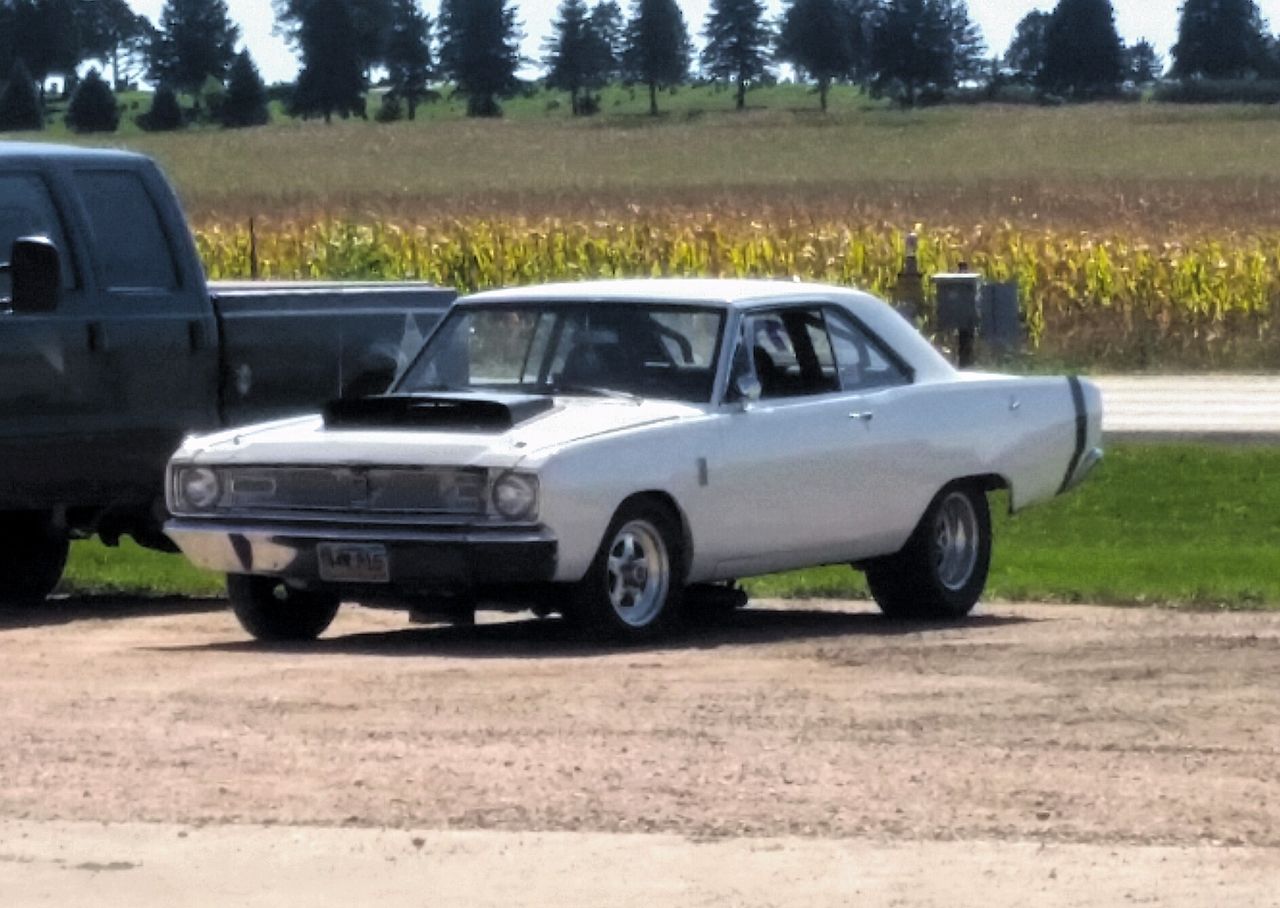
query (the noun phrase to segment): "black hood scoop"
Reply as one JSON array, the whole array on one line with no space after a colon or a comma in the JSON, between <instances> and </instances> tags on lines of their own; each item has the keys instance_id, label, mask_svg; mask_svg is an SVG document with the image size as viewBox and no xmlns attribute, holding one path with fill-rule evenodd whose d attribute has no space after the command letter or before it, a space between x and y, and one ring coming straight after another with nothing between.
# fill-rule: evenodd
<instances>
[{"instance_id":1,"label":"black hood scoop","mask_svg":"<svg viewBox=\"0 0 1280 908\"><path fill-rule=\"evenodd\" d=\"M555 405L551 396L513 395L487 395L483 397L464 395L387 395L332 401L326 406L323 415L326 428L397 428L499 434L552 409Z\"/></svg>"}]
</instances>

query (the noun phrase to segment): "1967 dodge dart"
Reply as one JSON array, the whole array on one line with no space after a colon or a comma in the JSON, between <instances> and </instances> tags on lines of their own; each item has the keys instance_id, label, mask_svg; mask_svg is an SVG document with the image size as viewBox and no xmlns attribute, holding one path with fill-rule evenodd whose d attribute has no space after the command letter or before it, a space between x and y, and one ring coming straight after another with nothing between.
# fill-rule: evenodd
<instances>
[{"instance_id":1,"label":"1967 dodge dart","mask_svg":"<svg viewBox=\"0 0 1280 908\"><path fill-rule=\"evenodd\" d=\"M447 613L468 621L478 604L560 613L595 636L640 640L663 632L694 604L741 602L732 585L738 578L819 564L848 563L865 572L881 611L896 618L959 618L971 612L986 583L992 542L987 493L1005 488L1016 511L1077 486L1101 458L1101 399L1094 385L1071 377L1022 378L958 372L890 306L861 292L799 283L643 280L558 285L484 293L456 302L388 395L331 403L323 413L190 438L172 458L168 472L169 535L197 565L227 573L230 601L245 630L259 639L308 639L323 633L343 600Z\"/></svg>"}]
</instances>

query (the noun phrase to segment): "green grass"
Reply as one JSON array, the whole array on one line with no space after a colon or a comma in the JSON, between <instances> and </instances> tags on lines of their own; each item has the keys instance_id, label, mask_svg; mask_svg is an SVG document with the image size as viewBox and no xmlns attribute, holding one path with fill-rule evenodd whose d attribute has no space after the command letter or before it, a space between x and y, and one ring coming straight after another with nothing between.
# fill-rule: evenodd
<instances>
[{"instance_id":1,"label":"green grass","mask_svg":"<svg viewBox=\"0 0 1280 908\"><path fill-rule=\"evenodd\" d=\"M1176 445L1132 445L1115 448L1086 486L1068 496L1011 518L996 508L996 549L988 595L999 599L1234 608L1280 608L1280 456L1280 449L1257 447L1224 448ZM160 595L213 595L221 592L221 579L194 570L180 558L146 552L130 545L112 553L96 543L77 543L74 550L65 588L80 592L135 592ZM759 579L748 584L754 596L766 597L856 597L866 595L861 576L849 568L831 567Z\"/></svg>"}]
</instances>

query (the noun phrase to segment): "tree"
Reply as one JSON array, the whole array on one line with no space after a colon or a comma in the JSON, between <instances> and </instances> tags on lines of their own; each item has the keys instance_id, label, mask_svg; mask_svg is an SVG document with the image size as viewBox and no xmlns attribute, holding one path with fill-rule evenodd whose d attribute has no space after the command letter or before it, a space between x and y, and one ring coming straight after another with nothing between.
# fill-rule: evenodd
<instances>
[{"instance_id":1,"label":"tree","mask_svg":"<svg viewBox=\"0 0 1280 908\"><path fill-rule=\"evenodd\" d=\"M222 82L236 56L235 47L239 37L239 28L230 20L225 0L166 0L161 14L159 28L151 45L149 75L152 81L191 93L198 91L210 76Z\"/></svg>"},{"instance_id":2,"label":"tree","mask_svg":"<svg viewBox=\"0 0 1280 908\"><path fill-rule=\"evenodd\" d=\"M546 83L549 87L569 92L573 116L593 113L597 106L590 93L606 84L613 65L612 53L606 38L595 28L584 0L563 0L559 8L558 17L553 23L553 34L547 43L544 61L547 71Z\"/></svg>"},{"instance_id":3,"label":"tree","mask_svg":"<svg viewBox=\"0 0 1280 908\"><path fill-rule=\"evenodd\" d=\"M21 57L43 97L44 84L51 74L64 74L69 82L74 81L81 57L79 27L72 0L10 0L5 3L7 22L0 20L12 32L0 38L0 61L12 66L13 60Z\"/></svg>"},{"instance_id":4,"label":"tree","mask_svg":"<svg viewBox=\"0 0 1280 908\"><path fill-rule=\"evenodd\" d=\"M1144 38L1126 50L1126 64L1127 78L1131 80L1137 85L1144 85L1158 81L1161 77L1164 67L1162 58L1151 43Z\"/></svg>"},{"instance_id":5,"label":"tree","mask_svg":"<svg viewBox=\"0 0 1280 908\"><path fill-rule=\"evenodd\" d=\"M66 116L67 125L78 133L101 132L115 132L119 123L119 109L115 98L108 84L102 79L98 70L94 67L79 85L71 99Z\"/></svg>"},{"instance_id":6,"label":"tree","mask_svg":"<svg viewBox=\"0 0 1280 908\"><path fill-rule=\"evenodd\" d=\"M591 10L591 24L592 28L609 49L610 68L607 75L609 79L620 79L622 75L622 62L626 46L625 19L621 8L615 0L599 0Z\"/></svg>"},{"instance_id":7,"label":"tree","mask_svg":"<svg viewBox=\"0 0 1280 908\"><path fill-rule=\"evenodd\" d=\"M675 0L634 0L631 18L626 27L626 42L623 57L624 78L629 81L648 85L651 115L658 116L657 89L681 84L687 77L691 59L691 42L684 18Z\"/></svg>"},{"instance_id":8,"label":"tree","mask_svg":"<svg viewBox=\"0 0 1280 908\"><path fill-rule=\"evenodd\" d=\"M348 41L355 47L366 85L373 67L384 64L395 19L395 0L345 0L351 30L348 34ZM291 46L300 51L302 30L310 7L320 0L271 0L276 20L275 31L284 37Z\"/></svg>"},{"instance_id":9,"label":"tree","mask_svg":"<svg viewBox=\"0 0 1280 908\"><path fill-rule=\"evenodd\" d=\"M738 110L744 110L748 86L768 73L767 49L771 39L770 31L764 21L765 8L762 0L712 0L703 33L707 42L701 56L702 66L713 78L730 82L736 86L736 106Z\"/></svg>"},{"instance_id":10,"label":"tree","mask_svg":"<svg viewBox=\"0 0 1280 908\"><path fill-rule=\"evenodd\" d=\"M391 95L404 101L408 109L408 118L414 121L418 104L427 93L433 69L430 45L431 20L419 9L418 0L395 0L393 8L394 16L385 54Z\"/></svg>"},{"instance_id":11,"label":"tree","mask_svg":"<svg viewBox=\"0 0 1280 908\"><path fill-rule=\"evenodd\" d=\"M292 103L292 113L306 117L321 115L328 124L335 113L345 118L351 114L364 115L366 80L358 45L351 38L355 28L348 0L311 0L306 4L296 39L302 59Z\"/></svg>"},{"instance_id":12,"label":"tree","mask_svg":"<svg viewBox=\"0 0 1280 908\"><path fill-rule=\"evenodd\" d=\"M38 93L31 75L22 60L18 58L13 62L5 88L0 94L0 131L42 130L44 125L42 110Z\"/></svg>"},{"instance_id":13,"label":"tree","mask_svg":"<svg viewBox=\"0 0 1280 908\"><path fill-rule=\"evenodd\" d=\"M501 116L501 109L497 99L513 95L519 85L516 75L520 60L519 43L521 36L514 9L509 0L442 0L438 21L440 65L443 73L455 83L457 93L467 98L468 116Z\"/></svg>"},{"instance_id":14,"label":"tree","mask_svg":"<svg viewBox=\"0 0 1280 908\"><path fill-rule=\"evenodd\" d=\"M1041 11L1033 11L1025 16L1018 24L1013 38L1004 58L1005 65L1013 72L1016 79L1027 84L1037 84L1041 81L1046 55L1047 33L1051 15Z\"/></svg>"},{"instance_id":15,"label":"tree","mask_svg":"<svg viewBox=\"0 0 1280 908\"><path fill-rule=\"evenodd\" d=\"M777 55L780 60L791 63L818 83L821 110L827 111L830 85L850 72L855 66L851 36L853 27L847 16L847 8L836 0L794 0L784 14L777 44Z\"/></svg>"},{"instance_id":16,"label":"tree","mask_svg":"<svg viewBox=\"0 0 1280 908\"><path fill-rule=\"evenodd\" d=\"M270 121L266 88L257 67L248 51L244 50L237 57L231 66L225 95L219 113L223 127L234 128L264 125Z\"/></svg>"},{"instance_id":17,"label":"tree","mask_svg":"<svg viewBox=\"0 0 1280 908\"><path fill-rule=\"evenodd\" d=\"M147 132L175 131L184 125L184 117L176 94L173 89L167 86L160 86L154 93L149 111L137 118L138 125Z\"/></svg>"},{"instance_id":18,"label":"tree","mask_svg":"<svg viewBox=\"0 0 1280 908\"><path fill-rule=\"evenodd\" d=\"M77 0L76 11L82 56L97 59L110 64L113 83L118 90L134 80L140 68L138 63L145 57L147 48L155 36L155 29L146 17L134 13L125 0Z\"/></svg>"},{"instance_id":19,"label":"tree","mask_svg":"<svg viewBox=\"0 0 1280 908\"><path fill-rule=\"evenodd\" d=\"M1124 76L1123 45L1115 27L1114 12L1110 0L1060 0L1052 15L1046 32L1045 61L1041 76L1041 87L1056 94L1083 97L1107 96L1115 94Z\"/></svg>"},{"instance_id":20,"label":"tree","mask_svg":"<svg viewBox=\"0 0 1280 908\"><path fill-rule=\"evenodd\" d=\"M1266 53L1266 27L1256 3L1251 0L1186 0L1181 10L1178 40L1173 49L1173 74L1180 78L1237 79L1256 74L1265 66L1263 59Z\"/></svg>"},{"instance_id":21,"label":"tree","mask_svg":"<svg viewBox=\"0 0 1280 908\"><path fill-rule=\"evenodd\" d=\"M927 88L939 91L953 87L962 80L976 78L982 70L984 46L976 28L969 18L966 3L951 0L891 0L874 34L873 57L876 74L875 86L878 91L895 90L903 107L913 107L921 90Z\"/></svg>"},{"instance_id":22,"label":"tree","mask_svg":"<svg viewBox=\"0 0 1280 908\"><path fill-rule=\"evenodd\" d=\"M865 86L874 78L873 49L875 32L883 19L885 8L885 0L838 0L848 28L851 63L847 76L852 80Z\"/></svg>"}]
</instances>

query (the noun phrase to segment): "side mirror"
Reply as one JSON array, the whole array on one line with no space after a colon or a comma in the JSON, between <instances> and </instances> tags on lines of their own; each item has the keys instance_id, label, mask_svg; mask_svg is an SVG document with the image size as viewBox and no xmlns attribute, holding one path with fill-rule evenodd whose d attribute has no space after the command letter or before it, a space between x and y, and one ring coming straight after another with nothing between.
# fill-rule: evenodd
<instances>
[{"instance_id":1,"label":"side mirror","mask_svg":"<svg viewBox=\"0 0 1280 908\"><path fill-rule=\"evenodd\" d=\"M757 377L750 373L741 373L734 376L731 386L730 399L736 402L751 402L758 401L762 395L762 386Z\"/></svg>"},{"instance_id":2,"label":"side mirror","mask_svg":"<svg viewBox=\"0 0 1280 908\"><path fill-rule=\"evenodd\" d=\"M44 313L56 310L60 295L61 269L60 256L57 248L49 239L41 237L24 237L14 241L9 269L12 289L12 309L14 313Z\"/></svg>"}]
</instances>

